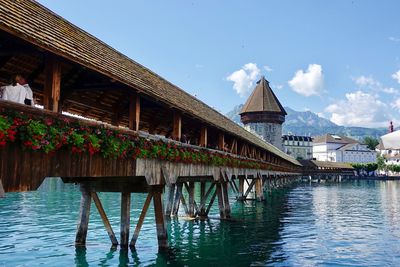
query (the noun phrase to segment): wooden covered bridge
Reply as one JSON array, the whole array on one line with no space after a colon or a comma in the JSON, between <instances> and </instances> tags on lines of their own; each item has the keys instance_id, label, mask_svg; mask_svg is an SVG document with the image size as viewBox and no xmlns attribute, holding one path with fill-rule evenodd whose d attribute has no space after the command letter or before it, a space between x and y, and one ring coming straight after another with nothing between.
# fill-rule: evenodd
<instances>
[{"instance_id":1,"label":"wooden covered bridge","mask_svg":"<svg viewBox=\"0 0 400 267\"><path fill-rule=\"evenodd\" d=\"M176 215L181 204L189 216L206 216L216 198L218 202L221 218L230 218L228 188L234 190L240 199L248 199L250 191L254 189L256 198L262 200L264 187L299 176L303 168L299 162L245 130L199 100L60 17L34 1L0 0L0 86L7 85L11 76L18 73L25 75L33 91L36 104L41 105L43 109L0 100L0 186L6 192L36 190L45 177L61 177L65 183L80 183L82 194L79 222L76 239L78 245L85 245L91 200L96 204L113 244L119 244L96 192L121 192L121 234L119 242L121 246L134 246L149 205L153 199L158 237L160 247L167 247L166 229L163 215ZM133 236L129 244L131 192L149 192ZM194 187L200 186L200 198L195 200ZM167 193L165 208L163 208L163 192ZM188 200L184 199L183 190L188 192Z\"/></svg>"}]
</instances>

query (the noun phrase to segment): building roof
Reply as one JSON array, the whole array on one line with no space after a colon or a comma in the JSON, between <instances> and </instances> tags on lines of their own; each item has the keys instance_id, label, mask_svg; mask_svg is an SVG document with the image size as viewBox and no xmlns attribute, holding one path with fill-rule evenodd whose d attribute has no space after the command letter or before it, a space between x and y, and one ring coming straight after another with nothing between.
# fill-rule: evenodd
<instances>
[{"instance_id":1,"label":"building roof","mask_svg":"<svg viewBox=\"0 0 400 267\"><path fill-rule=\"evenodd\" d=\"M284 115L288 115L284 109L270 87L268 82L263 75L259 81L258 81L256 86L252 93L244 105L240 112L240 114L251 112L269 112L276 113Z\"/></svg>"},{"instance_id":2,"label":"building roof","mask_svg":"<svg viewBox=\"0 0 400 267\"><path fill-rule=\"evenodd\" d=\"M399 130L392 132L385 135L381 136L381 141L385 149L400 149L400 130Z\"/></svg>"},{"instance_id":3,"label":"building roof","mask_svg":"<svg viewBox=\"0 0 400 267\"><path fill-rule=\"evenodd\" d=\"M345 136L336 135L332 134L324 134L326 135L314 137L313 140L314 144L323 143L328 143L347 144L351 144L360 143L356 140Z\"/></svg>"},{"instance_id":4,"label":"building roof","mask_svg":"<svg viewBox=\"0 0 400 267\"><path fill-rule=\"evenodd\" d=\"M117 51L98 39L67 21L35 1L22 1L0 0L0 29L31 43L32 44L93 70L124 84L141 93L147 95L213 126L245 140L274 154L296 165L300 165L298 161L284 153L272 145L267 143L249 132L207 105L138 63Z\"/></svg>"},{"instance_id":5,"label":"building roof","mask_svg":"<svg viewBox=\"0 0 400 267\"><path fill-rule=\"evenodd\" d=\"M340 150L343 151L350 150L355 150L353 149L354 147L355 146L359 143L350 143L352 144L348 144L344 145L336 150ZM362 150L357 150L360 151ZM365 150L368 151L370 150Z\"/></svg>"},{"instance_id":6,"label":"building roof","mask_svg":"<svg viewBox=\"0 0 400 267\"><path fill-rule=\"evenodd\" d=\"M337 162L326 161L308 160L300 160L301 164L305 167L307 168L311 168L318 169L316 168L331 169L346 169L350 170L354 169L349 163Z\"/></svg>"}]
</instances>

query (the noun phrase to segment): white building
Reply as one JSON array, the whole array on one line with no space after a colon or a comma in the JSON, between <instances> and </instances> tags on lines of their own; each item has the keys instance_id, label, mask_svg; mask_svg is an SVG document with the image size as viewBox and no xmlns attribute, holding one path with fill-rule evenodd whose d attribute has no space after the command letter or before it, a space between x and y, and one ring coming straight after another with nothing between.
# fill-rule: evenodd
<instances>
[{"instance_id":1,"label":"white building","mask_svg":"<svg viewBox=\"0 0 400 267\"><path fill-rule=\"evenodd\" d=\"M343 136L334 135L330 134L325 135L313 138L313 158L320 161L344 162L351 163L375 163L377 158L377 152L367 148L367 145L361 143L356 140Z\"/></svg>"},{"instance_id":2,"label":"white building","mask_svg":"<svg viewBox=\"0 0 400 267\"><path fill-rule=\"evenodd\" d=\"M384 157L386 166L387 165L400 165L400 131L396 131L385 135L381 137L380 143L379 144L376 148L377 152Z\"/></svg>"},{"instance_id":3,"label":"white building","mask_svg":"<svg viewBox=\"0 0 400 267\"><path fill-rule=\"evenodd\" d=\"M283 135L282 138L283 140L284 152L293 157L297 159L303 159L308 160L313 158L313 153L312 138L310 137L305 136L287 135Z\"/></svg>"}]
</instances>

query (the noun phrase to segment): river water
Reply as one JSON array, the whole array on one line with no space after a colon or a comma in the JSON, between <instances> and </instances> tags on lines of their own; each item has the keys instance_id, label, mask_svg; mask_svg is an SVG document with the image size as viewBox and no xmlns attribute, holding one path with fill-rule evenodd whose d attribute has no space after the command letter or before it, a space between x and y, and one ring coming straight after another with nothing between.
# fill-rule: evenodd
<instances>
[{"instance_id":1,"label":"river water","mask_svg":"<svg viewBox=\"0 0 400 267\"><path fill-rule=\"evenodd\" d=\"M299 184L290 188L280 189L271 194L267 194L266 201L262 203L251 201L243 203L235 201L231 194L232 214L233 220L223 221L218 219L217 205L215 204L209 220L192 220L182 217L169 221L167 226L170 249L165 252L158 252L153 210L151 205L139 237L135 251L115 249L110 249L110 242L94 204L92 208L86 249L75 249L74 242L80 199L79 187L72 185L65 185L57 179L48 179L37 192L9 193L6 198L0 200L0 267L31 266L167 266L359 266L400 266L400 181L358 181L324 184ZM101 193L100 197L116 234L118 237L120 197L115 193ZM132 210L131 235L145 200L145 194L132 194Z\"/></svg>"}]
</instances>

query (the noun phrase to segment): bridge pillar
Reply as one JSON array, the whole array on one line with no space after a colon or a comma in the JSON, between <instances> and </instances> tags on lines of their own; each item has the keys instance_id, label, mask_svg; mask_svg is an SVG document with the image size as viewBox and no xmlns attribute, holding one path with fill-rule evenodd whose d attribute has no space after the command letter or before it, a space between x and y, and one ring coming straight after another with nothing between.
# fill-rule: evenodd
<instances>
[{"instance_id":1,"label":"bridge pillar","mask_svg":"<svg viewBox=\"0 0 400 267\"><path fill-rule=\"evenodd\" d=\"M91 200L91 196L89 188L84 185L81 185L80 189L82 193L78 223L77 233L76 234L75 245L78 246L85 246L88 228L90 211Z\"/></svg>"},{"instance_id":2,"label":"bridge pillar","mask_svg":"<svg viewBox=\"0 0 400 267\"><path fill-rule=\"evenodd\" d=\"M239 183L237 200L241 201L245 200L244 193L245 195L244 189L245 177L241 176L238 176Z\"/></svg>"},{"instance_id":3,"label":"bridge pillar","mask_svg":"<svg viewBox=\"0 0 400 267\"><path fill-rule=\"evenodd\" d=\"M5 196L5 191L2 184L2 180L0 178L0 198L4 198Z\"/></svg>"},{"instance_id":4,"label":"bridge pillar","mask_svg":"<svg viewBox=\"0 0 400 267\"><path fill-rule=\"evenodd\" d=\"M219 209L220 213L220 218L223 219L230 218L231 214L231 212L228 195L228 189L227 182L219 182L221 183L217 183L217 187L216 189L218 200Z\"/></svg>"},{"instance_id":5,"label":"bridge pillar","mask_svg":"<svg viewBox=\"0 0 400 267\"><path fill-rule=\"evenodd\" d=\"M167 201L164 215L167 217L170 217L171 215L174 202L174 200L176 188L177 187L176 184L171 184L167 186L167 190L166 191L168 192L166 201Z\"/></svg>"},{"instance_id":6,"label":"bridge pillar","mask_svg":"<svg viewBox=\"0 0 400 267\"><path fill-rule=\"evenodd\" d=\"M255 192L257 201L263 201L264 199L264 195L262 183L262 178L259 176L257 176L255 184Z\"/></svg>"},{"instance_id":7,"label":"bridge pillar","mask_svg":"<svg viewBox=\"0 0 400 267\"><path fill-rule=\"evenodd\" d=\"M153 193L153 198L154 210L156 225L158 243L159 249L164 249L168 247L168 243L167 232L166 228L163 214L162 199L162 189L158 189L160 190L153 190L152 195Z\"/></svg>"},{"instance_id":8,"label":"bridge pillar","mask_svg":"<svg viewBox=\"0 0 400 267\"><path fill-rule=\"evenodd\" d=\"M126 192L122 192L121 195L121 213L120 234L120 246L123 248L127 248L129 243L129 239L130 219L130 214L131 198L131 194Z\"/></svg>"}]
</instances>

